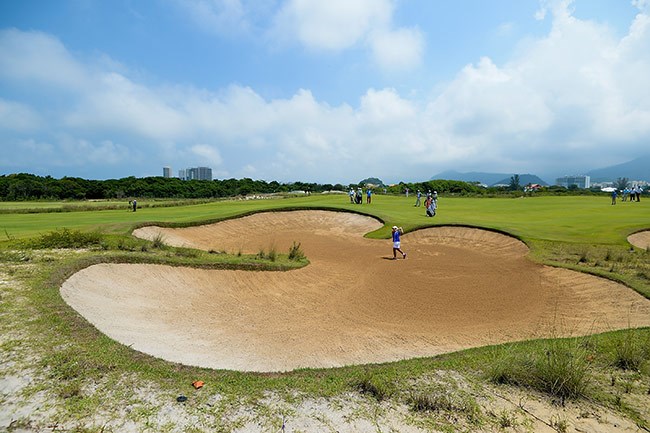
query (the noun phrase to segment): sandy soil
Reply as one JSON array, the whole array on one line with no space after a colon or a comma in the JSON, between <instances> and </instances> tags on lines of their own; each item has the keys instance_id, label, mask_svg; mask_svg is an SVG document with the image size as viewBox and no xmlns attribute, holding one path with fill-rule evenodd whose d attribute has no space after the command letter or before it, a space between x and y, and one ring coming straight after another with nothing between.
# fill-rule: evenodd
<instances>
[{"instance_id":1,"label":"sandy soil","mask_svg":"<svg viewBox=\"0 0 650 433\"><path fill-rule=\"evenodd\" d=\"M433 355L475 346L547 336L580 335L621 328L650 325L650 301L621 285L581 273L538 265L526 259L527 247L513 238L487 231L454 227L431 228L404 235L402 245L409 258L392 260L391 241L365 239L362 235L381 226L376 220L354 214L317 211L300 211L277 213L265 213L209 225L184 229L142 228L133 234L150 239L162 233L166 243L219 251L253 253L273 248L286 254L293 241L299 242L312 264L302 269L284 272L206 270L153 265L104 264L88 267L69 278L61 288L62 297L101 331L134 349L171 361L198 366L249 371L284 371L304 367L333 367L354 364L381 362Z\"/></svg>"},{"instance_id":2,"label":"sandy soil","mask_svg":"<svg viewBox=\"0 0 650 433\"><path fill-rule=\"evenodd\" d=\"M646 249L650 248L650 230L644 231L635 233L627 237L629 243L639 248Z\"/></svg>"}]
</instances>

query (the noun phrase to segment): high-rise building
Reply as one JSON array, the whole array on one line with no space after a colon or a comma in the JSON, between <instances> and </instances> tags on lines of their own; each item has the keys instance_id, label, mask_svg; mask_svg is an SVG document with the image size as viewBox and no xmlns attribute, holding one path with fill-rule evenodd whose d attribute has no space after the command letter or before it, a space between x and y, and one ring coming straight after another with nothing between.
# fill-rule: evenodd
<instances>
[{"instance_id":1,"label":"high-rise building","mask_svg":"<svg viewBox=\"0 0 650 433\"><path fill-rule=\"evenodd\" d=\"M590 188L590 176L581 175L579 176L566 176L556 179L556 184L568 188L574 185L581 189L586 189Z\"/></svg>"},{"instance_id":2,"label":"high-rise building","mask_svg":"<svg viewBox=\"0 0 650 433\"><path fill-rule=\"evenodd\" d=\"M212 180L212 169L208 167L194 167L192 168L188 168L183 170L179 170L179 178L183 180Z\"/></svg>"},{"instance_id":3,"label":"high-rise building","mask_svg":"<svg viewBox=\"0 0 650 433\"><path fill-rule=\"evenodd\" d=\"M163 167L163 177L166 178L171 178L172 174L172 168L168 166L164 166L166 167Z\"/></svg>"}]
</instances>

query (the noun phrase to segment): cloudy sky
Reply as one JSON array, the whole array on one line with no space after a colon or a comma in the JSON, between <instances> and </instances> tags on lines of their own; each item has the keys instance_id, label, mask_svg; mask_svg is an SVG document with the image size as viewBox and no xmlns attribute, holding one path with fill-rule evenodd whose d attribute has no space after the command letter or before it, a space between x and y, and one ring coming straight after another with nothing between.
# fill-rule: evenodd
<instances>
[{"instance_id":1,"label":"cloudy sky","mask_svg":"<svg viewBox=\"0 0 650 433\"><path fill-rule=\"evenodd\" d=\"M650 152L650 0L197 0L23 0L0 2L0 174L23 172L58 177L73 176L96 179L162 175L163 165L178 169L195 166L211 166L214 177L329 183L356 182L369 176L389 182L426 180L445 170L539 174L547 179L624 162Z\"/></svg>"}]
</instances>

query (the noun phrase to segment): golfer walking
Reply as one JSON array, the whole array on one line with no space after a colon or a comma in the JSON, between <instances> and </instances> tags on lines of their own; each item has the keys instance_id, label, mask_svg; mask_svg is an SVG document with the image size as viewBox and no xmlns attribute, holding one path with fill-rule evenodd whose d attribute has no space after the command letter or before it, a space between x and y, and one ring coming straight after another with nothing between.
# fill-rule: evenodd
<instances>
[{"instance_id":1,"label":"golfer walking","mask_svg":"<svg viewBox=\"0 0 650 433\"><path fill-rule=\"evenodd\" d=\"M404 260L405 258L406 260L406 253L401 250L400 247L401 242L400 241L400 237L403 232L403 230L401 227L393 226L392 229L393 252L393 260L397 259L396 258L396 253L399 251L402 255Z\"/></svg>"}]
</instances>

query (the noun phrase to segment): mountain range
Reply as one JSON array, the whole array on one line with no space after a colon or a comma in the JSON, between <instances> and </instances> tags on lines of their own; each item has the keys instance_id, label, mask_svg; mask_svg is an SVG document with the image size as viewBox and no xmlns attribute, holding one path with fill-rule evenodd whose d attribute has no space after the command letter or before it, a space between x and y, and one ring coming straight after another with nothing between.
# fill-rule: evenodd
<instances>
[{"instance_id":1,"label":"mountain range","mask_svg":"<svg viewBox=\"0 0 650 433\"><path fill-rule=\"evenodd\" d=\"M591 183L600 182L611 182L619 178L625 177L632 181L650 181L650 154L638 157L628 162L607 167L591 170L585 173L576 173L590 176ZM449 170L437 174L431 178L431 180L442 179L466 181L467 182L478 182L490 186L501 184L509 185L510 179L514 173L463 172ZM549 184L534 174L519 174L520 181L520 185L534 184L547 185ZM555 185L555 179L550 183Z\"/></svg>"},{"instance_id":2,"label":"mountain range","mask_svg":"<svg viewBox=\"0 0 650 433\"><path fill-rule=\"evenodd\" d=\"M650 154L633 159L625 163L589 171L585 174L590 176L592 182L604 182L613 181L620 177L621 178L625 177L632 181L636 181L640 180L645 181L650 181Z\"/></svg>"},{"instance_id":3,"label":"mountain range","mask_svg":"<svg viewBox=\"0 0 650 433\"><path fill-rule=\"evenodd\" d=\"M482 184L490 186L499 185L509 185L513 174L501 173L471 172L463 173L451 170L437 174L430 179L432 180L441 179L465 181L466 182L478 182ZM549 184L537 176L532 174L519 174L519 185L536 184L544 186Z\"/></svg>"}]
</instances>

